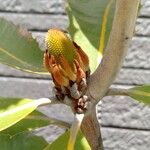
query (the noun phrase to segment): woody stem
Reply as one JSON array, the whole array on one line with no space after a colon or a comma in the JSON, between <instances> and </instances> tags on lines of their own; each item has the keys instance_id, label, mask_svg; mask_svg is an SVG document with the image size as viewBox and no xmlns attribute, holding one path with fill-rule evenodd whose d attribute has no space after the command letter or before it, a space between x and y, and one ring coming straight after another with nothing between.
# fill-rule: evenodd
<instances>
[{"instance_id":1,"label":"woody stem","mask_svg":"<svg viewBox=\"0 0 150 150\"><path fill-rule=\"evenodd\" d=\"M94 109L96 105L104 96L107 93L108 89L113 82L122 65L122 64L127 52L129 44L131 41L133 34L136 20L138 11L138 7L140 2L140 0L116 0L116 8L113 23L112 29L108 43L106 48L106 52L103 57L102 61L98 68L93 74L90 79L89 85L86 94L90 99L93 104ZM93 111L88 114L87 115L83 122L82 126L82 130L84 133L90 145L93 150L102 150L102 142L99 125L96 117L95 108L93 113Z\"/></svg>"}]
</instances>

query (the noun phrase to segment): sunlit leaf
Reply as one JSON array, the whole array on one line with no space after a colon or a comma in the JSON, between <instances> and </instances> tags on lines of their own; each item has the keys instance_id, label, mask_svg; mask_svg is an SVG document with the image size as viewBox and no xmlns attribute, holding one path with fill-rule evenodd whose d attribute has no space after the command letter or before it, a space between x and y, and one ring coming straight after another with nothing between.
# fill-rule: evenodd
<instances>
[{"instance_id":1,"label":"sunlit leaf","mask_svg":"<svg viewBox=\"0 0 150 150\"><path fill-rule=\"evenodd\" d=\"M140 102L142 102L146 104L150 105L150 85L142 85L144 86L139 86L129 89L128 94L129 96L139 101Z\"/></svg>"},{"instance_id":2,"label":"sunlit leaf","mask_svg":"<svg viewBox=\"0 0 150 150\"><path fill-rule=\"evenodd\" d=\"M34 129L41 127L46 126L54 122L54 121L49 119L48 117L41 113L37 111L34 111L23 119L12 126L2 131L1 130L1 134L7 134L12 135L16 134L20 132L28 131L32 131Z\"/></svg>"},{"instance_id":3,"label":"sunlit leaf","mask_svg":"<svg viewBox=\"0 0 150 150\"><path fill-rule=\"evenodd\" d=\"M95 1L89 0L67 0L66 8L69 18L69 32L73 40L79 44L82 48L88 55L90 59L90 65L92 72L95 70L101 59L110 33L114 14L115 6L115 0L93 0Z\"/></svg>"},{"instance_id":4,"label":"sunlit leaf","mask_svg":"<svg viewBox=\"0 0 150 150\"><path fill-rule=\"evenodd\" d=\"M1 131L13 125L25 117L37 108L39 105L44 104L49 102L48 99L44 99L40 100L42 99L36 100L29 99L7 98L0 98L0 131Z\"/></svg>"},{"instance_id":5,"label":"sunlit leaf","mask_svg":"<svg viewBox=\"0 0 150 150\"><path fill-rule=\"evenodd\" d=\"M61 149L62 150L66 150L67 148L67 146L69 138L70 131L68 131L62 135L56 140L46 148L43 150L57 150ZM91 150L91 149L86 139L83 135L81 131L78 132L80 133L78 133L75 145L75 150Z\"/></svg>"},{"instance_id":6,"label":"sunlit leaf","mask_svg":"<svg viewBox=\"0 0 150 150\"><path fill-rule=\"evenodd\" d=\"M0 18L0 63L3 63L21 70L31 72L44 73L45 71L43 67L43 53L39 47L37 42L36 40L32 38L31 33L30 33L25 29L23 27L17 26L10 22L2 18Z\"/></svg>"},{"instance_id":7,"label":"sunlit leaf","mask_svg":"<svg viewBox=\"0 0 150 150\"><path fill-rule=\"evenodd\" d=\"M30 133L26 132L22 133L20 133L16 135L11 137L12 136L8 135L0 134L0 144L1 148L0 149L5 150L41 150L45 148L48 144L42 137L34 135Z\"/></svg>"}]
</instances>

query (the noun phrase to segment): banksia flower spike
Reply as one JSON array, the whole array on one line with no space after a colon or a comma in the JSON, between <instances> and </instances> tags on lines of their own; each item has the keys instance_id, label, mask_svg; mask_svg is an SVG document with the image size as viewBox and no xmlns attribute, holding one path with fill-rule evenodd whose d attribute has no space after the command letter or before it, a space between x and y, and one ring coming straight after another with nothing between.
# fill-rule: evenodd
<instances>
[{"instance_id":1,"label":"banksia flower spike","mask_svg":"<svg viewBox=\"0 0 150 150\"><path fill-rule=\"evenodd\" d=\"M68 37L64 32L59 29L49 29L47 33L45 40L47 48L44 54L44 65L47 70L51 73L55 87L54 86L55 90L56 97L60 100L64 100L66 96L75 102L76 109L78 109L79 105L78 99L79 100L80 98L80 102L86 89L87 85L87 80L89 76L89 61L88 57L84 51L82 50L80 46L79 46ZM79 113L81 113L77 110L74 110ZM84 103L86 103L85 101L84 99ZM83 109L83 105L82 103L82 107ZM80 107L80 111L82 110Z\"/></svg>"}]
</instances>

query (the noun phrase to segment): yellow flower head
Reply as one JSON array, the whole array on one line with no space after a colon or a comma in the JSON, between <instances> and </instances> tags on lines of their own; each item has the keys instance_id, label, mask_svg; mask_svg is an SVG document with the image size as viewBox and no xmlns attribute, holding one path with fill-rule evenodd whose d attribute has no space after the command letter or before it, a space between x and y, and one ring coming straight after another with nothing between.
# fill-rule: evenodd
<instances>
[{"instance_id":1,"label":"yellow flower head","mask_svg":"<svg viewBox=\"0 0 150 150\"><path fill-rule=\"evenodd\" d=\"M45 40L47 45L47 48L50 54L54 56L58 62L61 60L59 60L61 56L65 57L65 59L69 62L67 63L72 64L75 57L75 49L76 49L72 42L69 38L64 32L59 29L55 29L57 28L48 30Z\"/></svg>"}]
</instances>

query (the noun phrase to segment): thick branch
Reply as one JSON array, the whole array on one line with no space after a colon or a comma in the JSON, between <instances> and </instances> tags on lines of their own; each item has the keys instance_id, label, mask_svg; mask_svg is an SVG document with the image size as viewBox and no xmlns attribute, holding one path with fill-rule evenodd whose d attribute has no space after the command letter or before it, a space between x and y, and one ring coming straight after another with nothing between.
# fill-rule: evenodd
<instances>
[{"instance_id":1,"label":"thick branch","mask_svg":"<svg viewBox=\"0 0 150 150\"><path fill-rule=\"evenodd\" d=\"M86 138L89 143L90 146L92 150L103 150L103 145L100 131L100 127L97 119L96 113L96 109L93 109L91 113L87 114L84 118L81 126L81 129Z\"/></svg>"},{"instance_id":2,"label":"thick branch","mask_svg":"<svg viewBox=\"0 0 150 150\"><path fill-rule=\"evenodd\" d=\"M112 29L106 50L106 52L103 58L101 63L95 73L91 76L89 85L88 89L86 93L93 102L93 105L95 109L95 106L101 98L105 95L120 69L122 65L125 55L126 55L129 44L133 35L134 28L138 10L138 8L140 0L117 0L116 3L116 9L113 24ZM99 125L96 116L96 114L92 111L86 115L83 121L81 128L87 139L90 145L93 150L102 150L103 148L102 139L101 137ZM107 93L111 94L115 91L110 91Z\"/></svg>"},{"instance_id":3,"label":"thick branch","mask_svg":"<svg viewBox=\"0 0 150 150\"><path fill-rule=\"evenodd\" d=\"M89 97L93 99L94 106L104 95L105 95L108 90L109 86L111 85L120 69L122 65L125 56L127 52L128 47L133 35L136 20L138 11L138 7L140 2L140 0L117 0L116 3L116 9L113 24L112 29L106 50L106 53L105 53L101 63L98 68L95 72L91 77L88 90L87 93Z\"/></svg>"}]
</instances>

